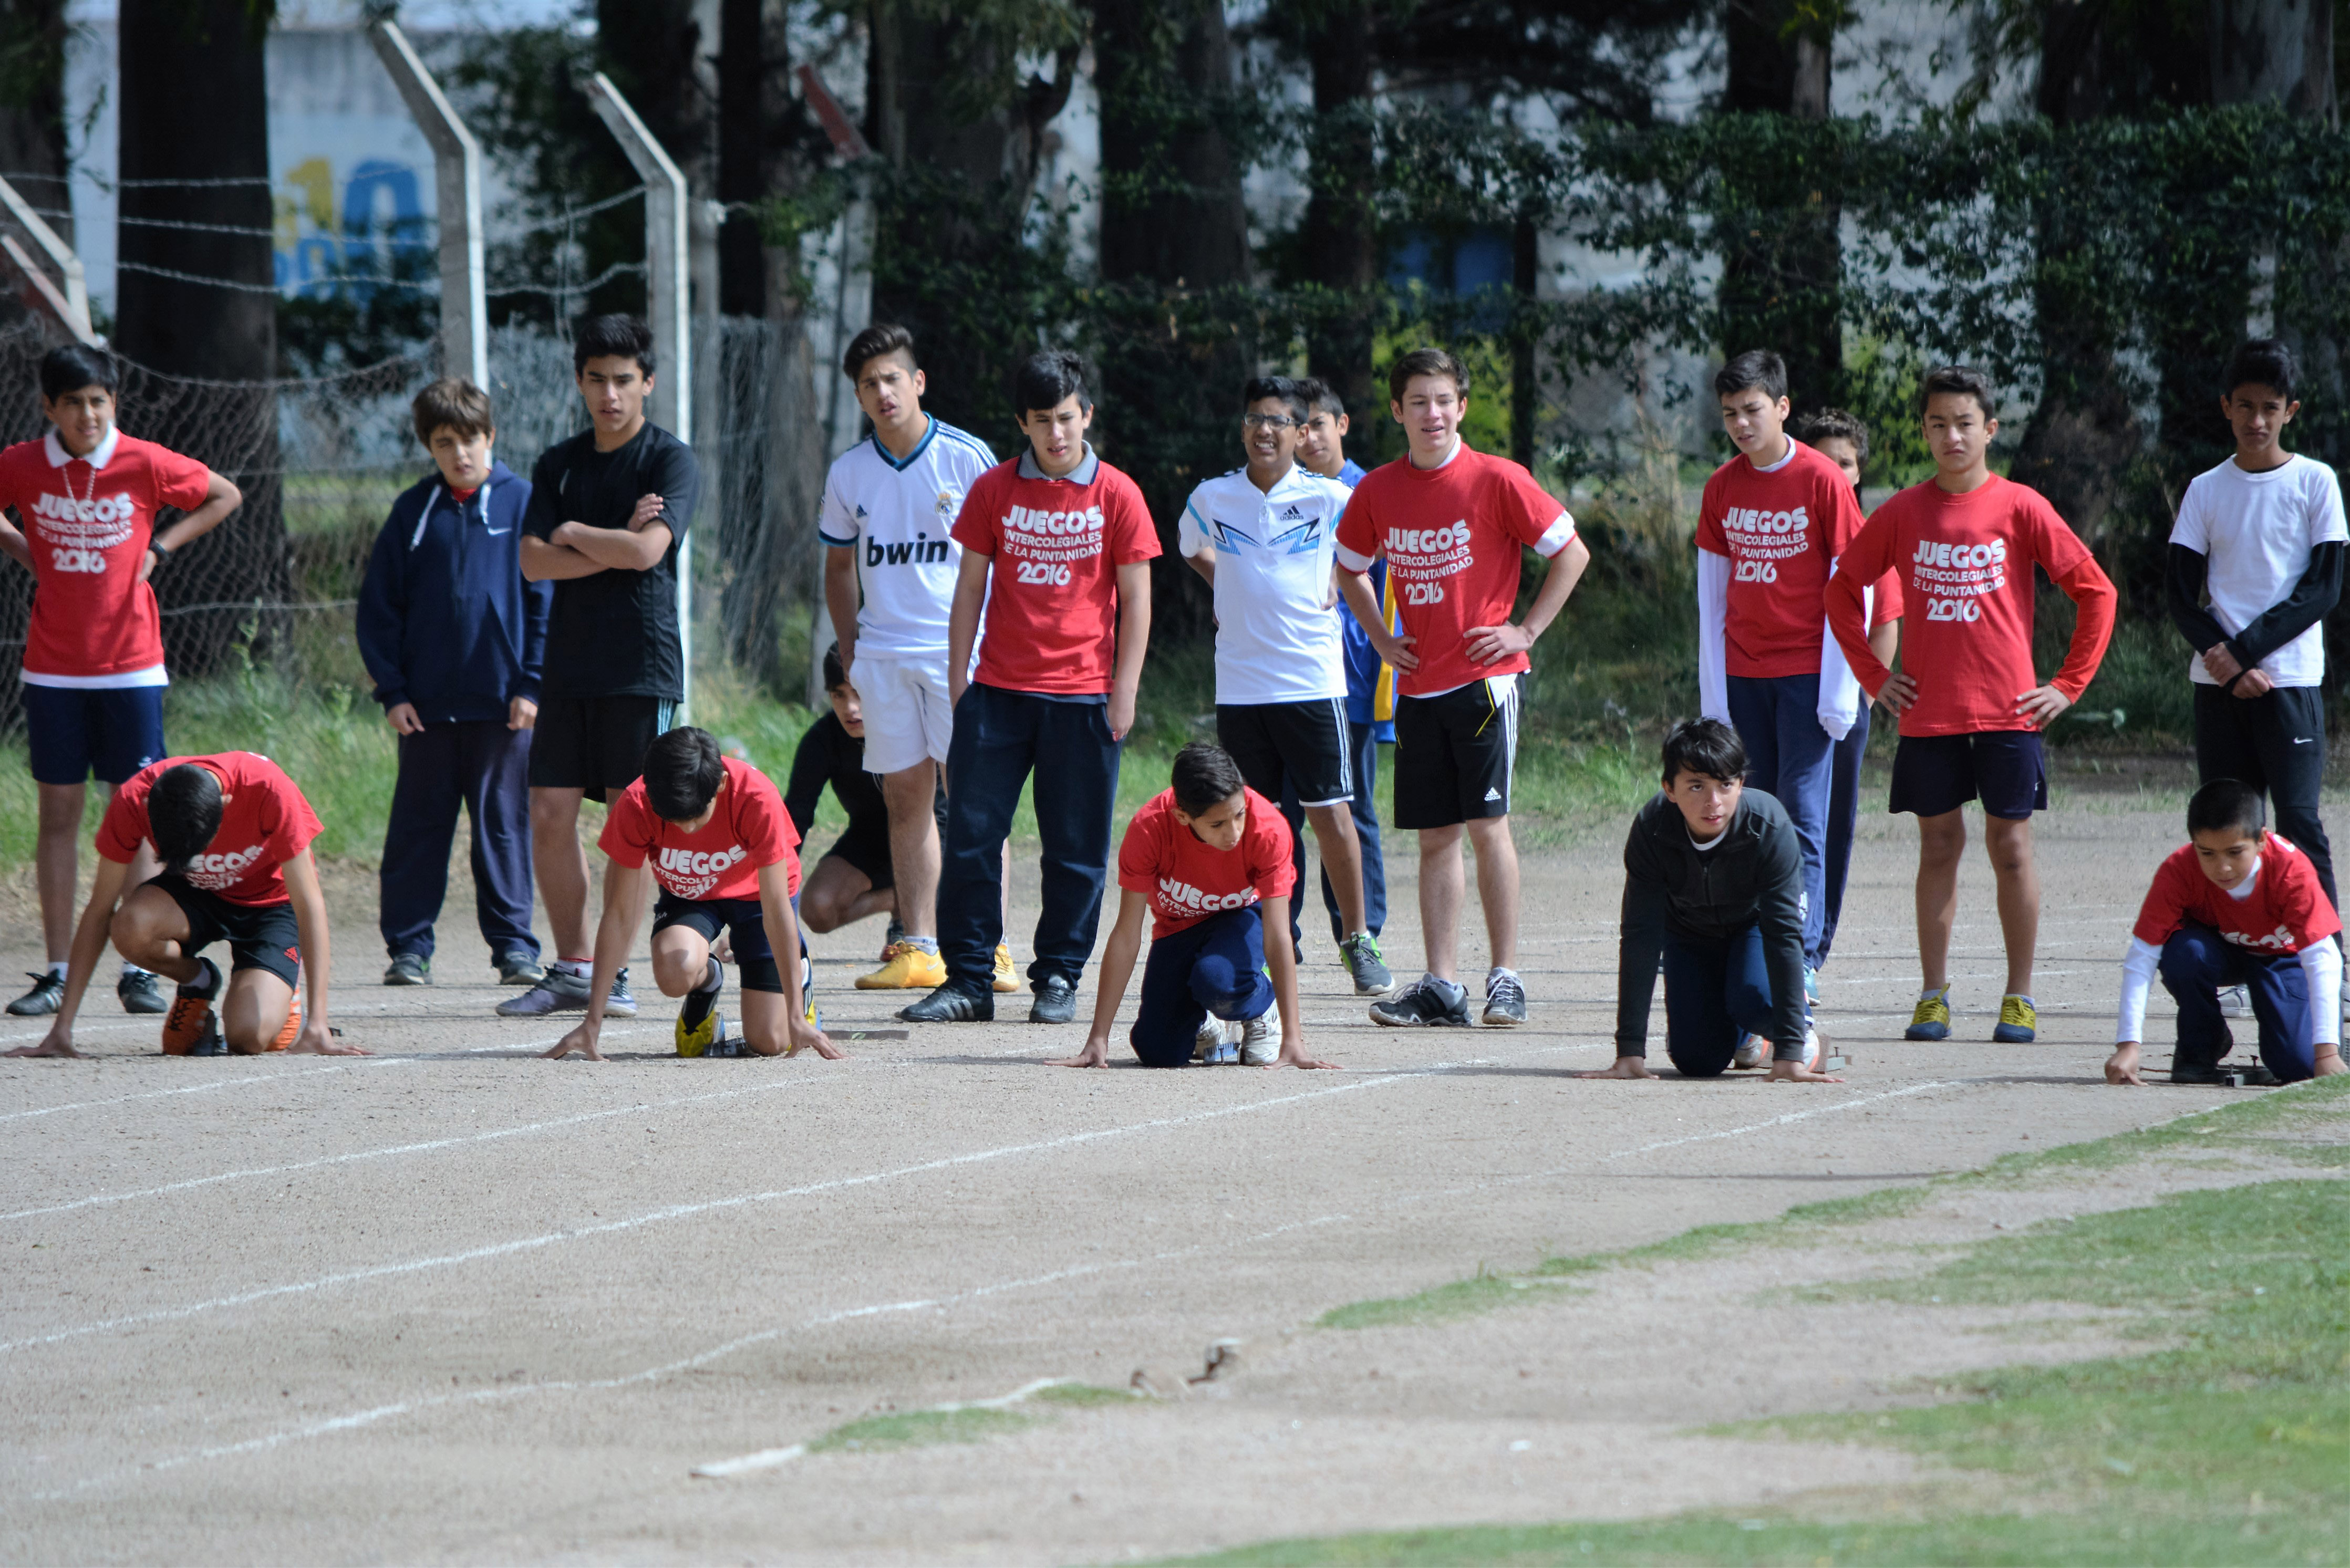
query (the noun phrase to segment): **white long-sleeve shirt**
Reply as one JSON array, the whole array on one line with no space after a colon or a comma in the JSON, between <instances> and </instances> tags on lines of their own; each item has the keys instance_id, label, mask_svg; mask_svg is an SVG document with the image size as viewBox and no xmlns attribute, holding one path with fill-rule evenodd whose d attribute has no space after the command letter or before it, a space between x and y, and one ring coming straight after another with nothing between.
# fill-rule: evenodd
<instances>
[{"instance_id":1,"label":"white long-sleeve shirt","mask_svg":"<svg viewBox=\"0 0 2350 1568\"><path fill-rule=\"evenodd\" d=\"M2342 983L2342 953L2334 941L2325 939L2301 949L2296 955L2304 976L2309 1002L2308 1012L2314 1045L2340 1045L2340 1009L2335 1001ZM2163 950L2133 936L2125 955L2115 1044L2143 1043L2146 1004ZM2261 875L2261 864L2256 859L2252 873L2228 895L2240 901L2250 897Z\"/></svg>"}]
</instances>

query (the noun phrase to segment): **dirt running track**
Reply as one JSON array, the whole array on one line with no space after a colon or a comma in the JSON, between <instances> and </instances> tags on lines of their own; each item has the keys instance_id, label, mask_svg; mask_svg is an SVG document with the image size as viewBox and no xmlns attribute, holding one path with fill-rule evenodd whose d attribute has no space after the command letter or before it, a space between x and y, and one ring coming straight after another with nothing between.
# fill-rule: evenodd
<instances>
[{"instance_id":1,"label":"dirt running track","mask_svg":"<svg viewBox=\"0 0 2350 1568\"><path fill-rule=\"evenodd\" d=\"M1345 1334L1308 1326L1326 1309L1560 1253L1614 1248L2176 1116L2228 1091L2110 1091L2097 1082L2126 924L2178 814L2077 804L2041 821L2046 886L2037 1046L1988 1045L2001 978L1986 868L1969 862L1956 962L1960 1041L1935 1048L1899 1042L1913 990L1906 824L1868 820L1823 1016L1857 1061L1842 1086L1574 1081L1611 1058L1617 850L1605 841L1529 857L1523 967L1534 1023L1514 1032L1388 1032L1369 1025L1322 941L1308 942L1308 1023L1344 1073L1056 1071L1038 1062L1081 1044L1081 1027L940 1026L828 1063L674 1060L666 1003L607 1033L607 1064L527 1061L561 1026L497 1021L466 905L452 898L434 990L384 991L368 909L341 912L336 1019L374 1059L170 1060L102 994L81 1039L96 1061L1 1063L0 1556L9 1561L1108 1560L1325 1530L1654 1512L1792 1490L1813 1467L1686 1432L1695 1420L1836 1404L1828 1372L1898 1376L2014 1347L1862 1344L1808 1374L1745 1376L1727 1342L1731 1304L1627 1320L1534 1369L1465 1336L1456 1371L1366 1408ZM997 1396L1045 1377L1123 1387L1139 1366L1190 1370L1220 1337L1245 1342L1241 1375L1179 1405L1078 1412L991 1443L809 1457L724 1480L692 1478L695 1465L803 1442L873 1412ZM834 1026L885 1023L891 999L848 989L878 940L878 921L819 940L821 1000ZM1386 944L1399 975L1419 956L1408 878ZM1854 1453L1836 1467L1847 1483L1902 1473L1898 1458ZM1604 1397L1572 1370L1584 1355L1607 1359Z\"/></svg>"}]
</instances>

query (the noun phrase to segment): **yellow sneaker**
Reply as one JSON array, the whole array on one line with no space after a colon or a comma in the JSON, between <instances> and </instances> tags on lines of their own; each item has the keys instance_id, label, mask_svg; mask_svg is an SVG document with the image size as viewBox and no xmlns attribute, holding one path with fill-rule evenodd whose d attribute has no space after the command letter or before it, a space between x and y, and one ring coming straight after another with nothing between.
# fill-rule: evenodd
<instances>
[{"instance_id":1,"label":"yellow sneaker","mask_svg":"<svg viewBox=\"0 0 2350 1568\"><path fill-rule=\"evenodd\" d=\"M1939 990L1922 994L1916 1004L1911 1023L1905 1031L1904 1038L1912 1041L1939 1041L1947 1039L1950 1034L1951 1017L1948 1001L1949 988L1947 984Z\"/></svg>"},{"instance_id":2,"label":"yellow sneaker","mask_svg":"<svg viewBox=\"0 0 2350 1568\"><path fill-rule=\"evenodd\" d=\"M1019 978L1014 969L1008 945L999 944L995 950L993 981L993 992L999 993L1015 993L1020 988Z\"/></svg>"},{"instance_id":3,"label":"yellow sneaker","mask_svg":"<svg viewBox=\"0 0 2350 1568\"><path fill-rule=\"evenodd\" d=\"M681 1057L701 1057L710 1054L712 1046L724 1035L724 1024L714 1006L703 1014L698 1025L690 1025L681 1011L673 1025L675 1054Z\"/></svg>"},{"instance_id":4,"label":"yellow sneaker","mask_svg":"<svg viewBox=\"0 0 2350 1568\"><path fill-rule=\"evenodd\" d=\"M2003 995L1999 1023L1995 1026L1992 1038L1995 1043L2019 1044L2033 1043L2036 1040L2036 1009L2032 997L2015 993Z\"/></svg>"},{"instance_id":5,"label":"yellow sneaker","mask_svg":"<svg viewBox=\"0 0 2350 1568\"><path fill-rule=\"evenodd\" d=\"M939 955L901 941L886 949L881 968L856 978L855 988L866 990L903 989L932 989L947 981L944 964Z\"/></svg>"}]
</instances>

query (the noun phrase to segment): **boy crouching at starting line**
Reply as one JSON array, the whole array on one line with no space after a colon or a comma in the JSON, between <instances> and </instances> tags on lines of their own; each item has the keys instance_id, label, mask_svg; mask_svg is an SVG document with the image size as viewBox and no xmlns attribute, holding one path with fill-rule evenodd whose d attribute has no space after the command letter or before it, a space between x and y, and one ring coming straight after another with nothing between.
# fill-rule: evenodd
<instances>
[{"instance_id":1,"label":"boy crouching at starting line","mask_svg":"<svg viewBox=\"0 0 2350 1568\"><path fill-rule=\"evenodd\" d=\"M652 957L656 985L664 995L685 998L675 1025L676 1052L682 1056L790 1055L806 1047L836 1061L844 1055L822 1032L812 997L812 978L793 904L800 881L796 831L772 781L749 763L723 757L712 736L687 725L663 732L646 750L642 774L613 804L598 843L608 860L587 1018L544 1055L601 1058L597 1045L612 983L628 958L641 916L648 867L661 894L655 908ZM717 1011L724 969L710 950L723 928L741 974L742 1033L735 1036ZM789 965L778 964L775 948L795 956Z\"/></svg>"},{"instance_id":2,"label":"boy crouching at starting line","mask_svg":"<svg viewBox=\"0 0 2350 1568\"><path fill-rule=\"evenodd\" d=\"M2341 984L2340 921L2307 854L2267 828L2262 792L2240 781L2220 778L2191 796L2187 815L2190 843L2168 856L2155 874L2125 957L2116 1048L2104 1071L2114 1085L2143 1085L2138 1061L2147 992L2157 972L2178 1006L2171 1082L2207 1085L2221 1081L2220 1064L2232 1044L2219 997L2222 987L2248 987L2263 1064L2281 1085L2342 1073L2339 1011L2332 1002Z\"/></svg>"},{"instance_id":3,"label":"boy crouching at starting line","mask_svg":"<svg viewBox=\"0 0 2350 1568\"><path fill-rule=\"evenodd\" d=\"M1244 785L1233 758L1216 745L1196 741L1181 748L1173 762L1171 787L1147 803L1129 824L1118 854L1119 913L1102 958L1093 1025L1083 1053L1050 1064L1078 1067L1107 1066L1110 1033L1139 949L1145 909L1155 914L1155 928L1130 1045L1144 1067L1182 1068L1198 1054L1211 1064L1233 1061L1221 1022L1244 1024L1239 1061L1262 1067L1334 1068L1305 1051L1288 908L1295 879L1290 828L1273 804ZM1277 1002L1281 1027L1277 1051L1268 1014Z\"/></svg>"},{"instance_id":4,"label":"boy crouching at starting line","mask_svg":"<svg viewBox=\"0 0 2350 1568\"><path fill-rule=\"evenodd\" d=\"M96 836L99 862L91 895L74 933L64 994L48 1034L40 1044L8 1054L74 1056L72 1024L109 934L125 961L178 981L177 993L163 1021L161 1048L165 1054L216 1055L291 1050L344 1056L368 1054L337 1043L328 1023L329 926L310 846L322 826L303 794L276 764L255 753L240 752L154 762L120 784ZM143 843L152 845L162 872L124 895L124 886ZM234 957L227 977L202 950L225 940ZM296 988L307 975L307 1017Z\"/></svg>"}]
</instances>

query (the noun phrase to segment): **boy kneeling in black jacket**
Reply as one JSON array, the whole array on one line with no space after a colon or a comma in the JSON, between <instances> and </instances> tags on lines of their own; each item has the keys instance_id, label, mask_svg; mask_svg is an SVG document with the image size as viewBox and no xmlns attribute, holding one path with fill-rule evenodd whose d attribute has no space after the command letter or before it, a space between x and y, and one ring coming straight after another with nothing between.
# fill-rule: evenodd
<instances>
[{"instance_id":1,"label":"boy kneeling in black jacket","mask_svg":"<svg viewBox=\"0 0 2350 1568\"><path fill-rule=\"evenodd\" d=\"M1796 831L1781 804L1768 794L1743 788L1747 754L1736 732L1719 721L1700 719L1678 724L1663 742L1663 790L1638 813L1624 850L1627 879L1622 909L1617 1060L1610 1069L1584 1076L1647 1079L1646 1034L1654 981L1661 960L1666 987L1668 1055L1684 1077L1713 1077L1732 1064L1752 1035L1768 1039L1773 1081L1840 1082L1814 1069L1825 1041L1810 1024L1804 986L1804 860Z\"/></svg>"}]
</instances>

